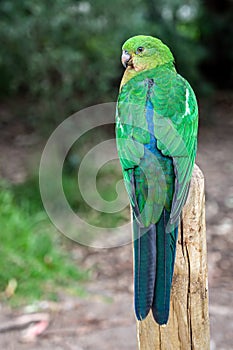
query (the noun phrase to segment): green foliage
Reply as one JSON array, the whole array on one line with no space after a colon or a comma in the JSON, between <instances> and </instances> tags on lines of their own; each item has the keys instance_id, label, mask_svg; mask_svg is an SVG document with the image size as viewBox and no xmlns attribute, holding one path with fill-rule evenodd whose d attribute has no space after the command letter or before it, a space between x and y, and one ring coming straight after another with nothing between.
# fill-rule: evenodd
<instances>
[{"instance_id":1,"label":"green foliage","mask_svg":"<svg viewBox=\"0 0 233 350\"><path fill-rule=\"evenodd\" d=\"M28 116L38 124L50 122L54 124L68 114L89 105L109 99L114 99L117 94L117 88L113 89L112 84L114 79L119 78L118 71L120 64L121 43L126 34L116 29L127 24L129 12L129 5L122 0L116 3L101 1L82 2L71 0L65 0L49 2L45 0L12 2L4 0L0 4L0 17L1 21L0 34L4 44L0 55L1 93L14 94L25 93L31 97L31 106ZM126 9L126 14L120 9ZM122 12L120 17L115 15Z\"/></svg>"},{"instance_id":2,"label":"green foliage","mask_svg":"<svg viewBox=\"0 0 233 350\"><path fill-rule=\"evenodd\" d=\"M37 299L46 298L55 299L60 287L66 288L70 284L73 290L79 291L78 281L87 279L87 272L80 270L62 246L65 242L62 236L57 233L50 223L44 211L40 200L38 186L33 180L22 185L10 187L5 184L1 184L0 201L0 217L1 235L0 258L1 271L0 272L0 283L1 299L6 297L4 292L10 281L16 280L17 286L15 293L11 300L13 304L23 303Z\"/></svg>"},{"instance_id":3,"label":"green foliage","mask_svg":"<svg viewBox=\"0 0 233 350\"><path fill-rule=\"evenodd\" d=\"M116 99L122 68L120 63L121 45L130 36L138 34L149 34L159 37L169 45L174 52L179 69L188 79L197 83L199 78L199 73L197 67L203 53L198 44L200 32L196 22L199 2L195 0L184 2L180 0L173 1L119 0L113 2L100 0L96 1L56 0L52 2L41 0L30 1L28 0L16 1L2 0L0 4L0 17L1 21L0 32L2 43L0 58L0 72L1 76L0 95L23 96L28 101L26 111L20 115L42 129L49 129L71 113L89 105Z\"/></svg>"}]
</instances>

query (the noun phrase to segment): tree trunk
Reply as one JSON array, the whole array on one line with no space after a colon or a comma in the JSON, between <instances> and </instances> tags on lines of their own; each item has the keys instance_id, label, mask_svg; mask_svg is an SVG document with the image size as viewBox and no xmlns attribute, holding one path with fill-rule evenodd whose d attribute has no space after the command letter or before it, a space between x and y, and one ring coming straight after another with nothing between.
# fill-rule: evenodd
<instances>
[{"instance_id":1,"label":"tree trunk","mask_svg":"<svg viewBox=\"0 0 233 350\"><path fill-rule=\"evenodd\" d=\"M167 326L159 326L153 319L151 312L144 321L137 321L138 343L139 350L208 350L210 341L209 332L208 297L207 270L206 234L205 219L205 213L204 178L200 169L195 165L188 200L183 210L182 221L180 225L173 281L170 306L170 314Z\"/></svg>"}]
</instances>

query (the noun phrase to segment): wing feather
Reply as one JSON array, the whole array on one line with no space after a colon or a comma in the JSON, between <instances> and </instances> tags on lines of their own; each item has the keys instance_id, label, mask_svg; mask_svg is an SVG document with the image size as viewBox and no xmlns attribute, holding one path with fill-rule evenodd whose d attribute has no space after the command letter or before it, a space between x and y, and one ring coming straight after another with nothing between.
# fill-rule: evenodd
<instances>
[{"instance_id":1,"label":"wing feather","mask_svg":"<svg viewBox=\"0 0 233 350\"><path fill-rule=\"evenodd\" d=\"M164 155L172 157L175 173L175 186L170 217L170 224L175 224L179 219L180 214L187 197L196 154L198 118L198 111L197 102L193 91L188 82L174 71L166 71L162 77L158 76L151 95L151 100L156 112L154 115L155 135L158 141L158 147ZM164 84L163 80L165 80L169 83Z\"/></svg>"}]
</instances>

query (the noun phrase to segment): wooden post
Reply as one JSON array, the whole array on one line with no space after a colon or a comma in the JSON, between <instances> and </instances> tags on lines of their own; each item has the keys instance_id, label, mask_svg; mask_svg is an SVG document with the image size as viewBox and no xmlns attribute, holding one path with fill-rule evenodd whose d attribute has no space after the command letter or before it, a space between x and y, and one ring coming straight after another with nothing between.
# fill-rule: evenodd
<instances>
[{"instance_id":1,"label":"wooden post","mask_svg":"<svg viewBox=\"0 0 233 350\"><path fill-rule=\"evenodd\" d=\"M200 169L195 165L188 199L183 211L182 217L183 219L180 225L177 247L176 259L170 305L170 314L167 326L160 326L154 322L151 312L144 321L137 322L138 348L141 350L208 350L210 346L208 305L207 262L206 239L205 214L204 178Z\"/></svg>"}]
</instances>

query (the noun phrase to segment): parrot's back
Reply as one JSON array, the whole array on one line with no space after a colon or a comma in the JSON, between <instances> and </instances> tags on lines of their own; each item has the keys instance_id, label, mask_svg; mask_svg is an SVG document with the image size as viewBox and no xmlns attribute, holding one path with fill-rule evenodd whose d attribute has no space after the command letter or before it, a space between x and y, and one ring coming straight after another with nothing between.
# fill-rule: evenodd
<instances>
[{"instance_id":1,"label":"parrot's back","mask_svg":"<svg viewBox=\"0 0 233 350\"><path fill-rule=\"evenodd\" d=\"M140 197L141 193L140 189L142 185L142 169L150 169L151 158L156 157L157 164L155 165L162 171L164 178L164 183L160 190L166 192L166 198L162 212L157 222L151 224L146 228L141 226L135 213L133 219L134 251L134 282L135 304L135 312L138 319L144 319L152 308L153 315L158 324L166 324L169 316L170 294L174 267L178 227L176 227L170 232L165 232L169 221L173 198L175 177L173 165L171 157L164 156L161 151L157 148L157 141L154 135L153 108L150 98L149 91L147 94L148 98L146 104L146 113L145 115L150 135L150 142L144 145L145 148L144 155L140 160L140 165L134 168L134 173L135 201L139 204L142 200ZM143 185L147 186L146 175L143 179ZM154 173L154 181L156 181L156 177Z\"/></svg>"},{"instance_id":2,"label":"parrot's back","mask_svg":"<svg viewBox=\"0 0 233 350\"><path fill-rule=\"evenodd\" d=\"M168 63L140 73L123 84L119 95L117 107L116 126L117 146L125 183L132 209L134 248L134 278L135 312L138 320L144 319L151 309L156 322L160 324L166 324L169 316L170 295L173 275L179 220L183 206L187 198L196 152L198 115L196 97L187 81L177 74L172 63Z\"/></svg>"}]
</instances>

